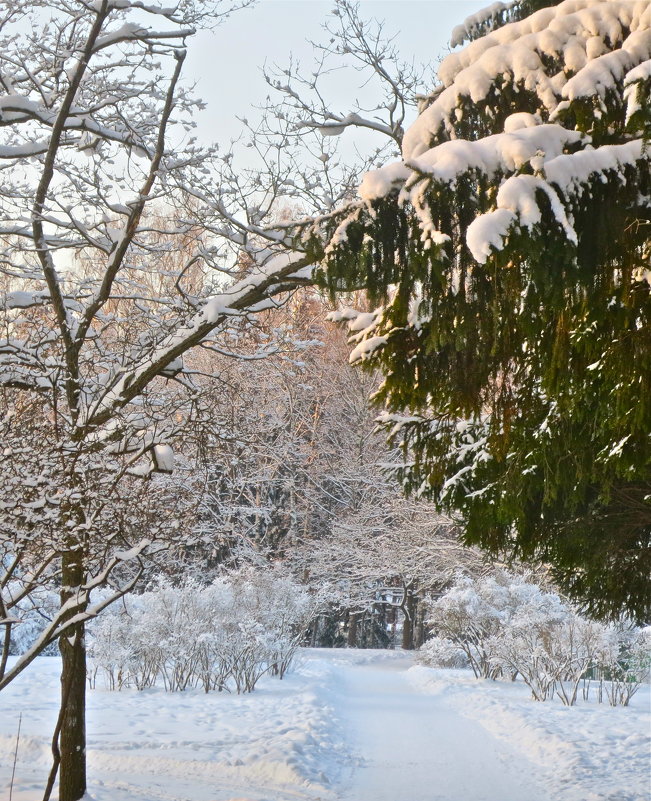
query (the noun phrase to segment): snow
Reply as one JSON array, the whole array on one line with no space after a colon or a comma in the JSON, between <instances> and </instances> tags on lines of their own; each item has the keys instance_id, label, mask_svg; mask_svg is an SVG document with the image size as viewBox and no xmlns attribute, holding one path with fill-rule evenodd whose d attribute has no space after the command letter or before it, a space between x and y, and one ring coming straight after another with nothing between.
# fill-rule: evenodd
<instances>
[{"instance_id":1,"label":"snow","mask_svg":"<svg viewBox=\"0 0 651 801\"><path fill-rule=\"evenodd\" d=\"M587 704L569 708L555 703L538 703L531 701L520 683L475 680L466 670L436 670L416 666L410 672L410 680L422 691L444 696L448 704L498 740L514 748L517 758L529 760L533 786L539 780L544 790L543 798L556 801L649 801L648 779L651 762L649 723L650 703L649 686L645 687L628 708Z\"/></svg>"},{"instance_id":2,"label":"snow","mask_svg":"<svg viewBox=\"0 0 651 801\"><path fill-rule=\"evenodd\" d=\"M452 48L462 44L473 35L480 26L494 19L498 18L501 12L506 11L514 5L514 2L505 3L498 1L474 14L467 17L462 24L458 25L453 29L450 44Z\"/></svg>"},{"instance_id":3,"label":"snow","mask_svg":"<svg viewBox=\"0 0 651 801\"><path fill-rule=\"evenodd\" d=\"M44 303L49 297L49 293L45 291L36 292L20 290L16 290L7 293L0 302L6 309L12 309L27 308Z\"/></svg>"},{"instance_id":4,"label":"snow","mask_svg":"<svg viewBox=\"0 0 651 801\"><path fill-rule=\"evenodd\" d=\"M605 98L608 91L613 90L631 68L651 58L651 30L633 32L624 42L620 50L603 55L591 61L567 82L563 90L563 97L570 100L582 97L592 97L596 92L600 97Z\"/></svg>"},{"instance_id":5,"label":"snow","mask_svg":"<svg viewBox=\"0 0 651 801\"><path fill-rule=\"evenodd\" d=\"M156 471L166 473L172 473L174 469L174 453L172 447L166 444L160 444L153 447L153 457Z\"/></svg>"},{"instance_id":6,"label":"snow","mask_svg":"<svg viewBox=\"0 0 651 801\"><path fill-rule=\"evenodd\" d=\"M44 140L38 141L30 142L19 145L4 145L0 146L0 159L6 159L27 158L47 151L48 147L48 142Z\"/></svg>"},{"instance_id":7,"label":"snow","mask_svg":"<svg viewBox=\"0 0 651 801\"><path fill-rule=\"evenodd\" d=\"M349 362L353 364L359 361L363 361L370 358L376 350L386 344L387 340L387 336L373 336L362 340L353 350L352 348L349 358Z\"/></svg>"},{"instance_id":8,"label":"snow","mask_svg":"<svg viewBox=\"0 0 651 801\"><path fill-rule=\"evenodd\" d=\"M542 120L539 114L533 114L526 112L518 112L510 115L505 119L504 126L504 133L512 133L523 128L533 127L542 123Z\"/></svg>"},{"instance_id":9,"label":"snow","mask_svg":"<svg viewBox=\"0 0 651 801\"><path fill-rule=\"evenodd\" d=\"M172 694L161 690L109 692L102 689L89 691L88 756L90 777L88 798L98 801L415 801L648 801L649 737L649 687L642 688L627 708L611 708L590 702L567 708L555 702L533 703L523 683L478 681L466 670L436 670L413 665L413 656L402 651L306 650L301 653L297 669L282 682L266 676L253 694L240 696L192 691ZM49 765L49 741L56 716L59 658L42 657L0 694L0 796L8 797L19 713L23 713L13 796L14 801L40 800Z\"/></svg>"},{"instance_id":10,"label":"snow","mask_svg":"<svg viewBox=\"0 0 651 801\"><path fill-rule=\"evenodd\" d=\"M365 173L361 183L358 189L358 193L361 198L368 201L388 194L392 188L401 186L411 174L411 170L403 164L399 162L395 162L380 169Z\"/></svg>"},{"instance_id":11,"label":"snow","mask_svg":"<svg viewBox=\"0 0 651 801\"><path fill-rule=\"evenodd\" d=\"M600 76L608 81L621 64L630 69L632 61L647 59L648 30L651 25L651 5L645 0L566 0L555 6L542 9L523 20L506 25L473 42L462 50L451 54L440 64L439 73L444 89L423 112L406 133L403 142L403 152L406 159L416 157L429 149L433 133L452 119L460 97L465 97L476 103L484 100L498 76L509 76L513 83L519 83L536 93L543 107L551 113L556 109L569 82L575 80L568 92L582 94L584 88ZM566 68L553 77L546 75L543 65L543 57L562 57ZM600 55L605 41L611 42L610 48L622 47L622 55ZM630 24L631 34L622 45L622 24Z\"/></svg>"},{"instance_id":12,"label":"snow","mask_svg":"<svg viewBox=\"0 0 651 801\"><path fill-rule=\"evenodd\" d=\"M542 216L536 197L536 192L544 192L548 197L552 212L565 231L568 240L577 243L577 237L567 218L565 211L555 190L545 181L535 176L525 175L511 176L501 185L496 198L497 210L477 217L469 226L466 237L468 246L474 257L479 263L484 263L488 257L492 248L500 250L510 227L516 223L530 229L541 222Z\"/></svg>"},{"instance_id":13,"label":"snow","mask_svg":"<svg viewBox=\"0 0 651 801\"><path fill-rule=\"evenodd\" d=\"M107 33L97 38L93 51L97 51L110 45L123 40L140 38L147 33L147 29L137 23L124 23L121 27Z\"/></svg>"},{"instance_id":14,"label":"snow","mask_svg":"<svg viewBox=\"0 0 651 801\"><path fill-rule=\"evenodd\" d=\"M544 172L547 181L554 184L564 193L579 194L587 189L588 179L595 174L610 172L620 172L627 165L632 165L649 154L645 152L645 145L642 139L632 141L619 145L605 145L595 150L588 149L572 154L561 155L545 163Z\"/></svg>"},{"instance_id":15,"label":"snow","mask_svg":"<svg viewBox=\"0 0 651 801\"><path fill-rule=\"evenodd\" d=\"M624 88L623 97L627 104L627 112L626 121L628 122L635 113L643 107L638 99L638 91L644 81L648 81L651 77L651 58L628 72L624 81Z\"/></svg>"},{"instance_id":16,"label":"snow","mask_svg":"<svg viewBox=\"0 0 651 801\"><path fill-rule=\"evenodd\" d=\"M592 116L596 124L613 95L619 93L629 121L645 105L645 84L651 72L651 4L646 0L565 0L554 6L544 8L524 19L499 27L445 58L438 69L441 85L427 98L417 120L404 135L402 160L366 173L357 192L372 217L374 202L395 192L399 206L410 204L417 216L424 246L440 243L440 235L432 221L429 203L439 185L455 188L459 179L477 174L499 186L495 208L469 227L467 243L476 261L485 262L494 249L501 250L510 232L517 227L531 229L543 219L536 196L546 193L557 221L572 244L577 242L569 208L593 182L618 176L624 182L626 168L647 169L650 155L642 139L595 147L590 135L563 127L568 113L590 102L595 108ZM463 119L467 105L482 104L503 80L516 94L523 88L537 96L540 113L517 112L506 118L503 131L474 140L458 138L457 122ZM497 2L456 29L452 44L458 44L480 33L485 22L505 14L509 6ZM345 238L347 225L354 217L354 213L342 222L331 242L332 248Z\"/></svg>"},{"instance_id":17,"label":"snow","mask_svg":"<svg viewBox=\"0 0 651 801\"><path fill-rule=\"evenodd\" d=\"M507 119L509 132L492 135L478 141L468 141L460 139L443 143L407 163L420 175L427 175L440 182L452 183L462 174L473 168L479 169L489 177L500 171L518 170L535 157L555 158L563 153L565 148L586 139L580 132L568 130L556 124L530 125L534 115L519 116L519 120ZM513 126L526 120L528 124L513 130Z\"/></svg>"}]
</instances>

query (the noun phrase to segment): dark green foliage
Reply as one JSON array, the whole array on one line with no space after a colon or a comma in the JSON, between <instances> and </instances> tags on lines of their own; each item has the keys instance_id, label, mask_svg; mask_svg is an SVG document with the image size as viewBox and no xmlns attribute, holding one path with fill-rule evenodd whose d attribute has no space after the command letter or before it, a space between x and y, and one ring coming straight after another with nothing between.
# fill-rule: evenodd
<instances>
[{"instance_id":1,"label":"dark green foliage","mask_svg":"<svg viewBox=\"0 0 651 801\"><path fill-rule=\"evenodd\" d=\"M535 196L542 217L537 225L510 228L506 243L482 264L473 259L465 240L468 227L477 216L495 208L496 189L509 174L468 169L453 183L430 180L424 197L435 228L450 239L443 244L424 247L416 208L395 192L359 209L345 239L328 260L324 279L333 291L364 286L384 311L372 335L387 338L368 358L368 364L382 369L386 379L375 400L385 408L387 426L404 446L406 463L401 476L407 491L428 495L438 506L463 518L466 541L507 557L550 563L560 585L596 615L628 613L642 620L651 616L651 298L649 280L651 248L651 176L646 152L638 160L589 174L580 190L560 198L577 235L576 243L569 240L544 191ZM606 113L600 98L582 98L560 109L556 119L566 127L589 132L595 148L649 136L649 110L644 104L627 120L622 84L606 95ZM506 79L480 103L460 96L456 136L475 140L502 130L504 118L515 111L540 111L534 93L521 91ZM451 137L442 129L431 133L433 145ZM638 100L648 97L648 81L640 85ZM528 163L519 172L532 172Z\"/></svg>"}]
</instances>

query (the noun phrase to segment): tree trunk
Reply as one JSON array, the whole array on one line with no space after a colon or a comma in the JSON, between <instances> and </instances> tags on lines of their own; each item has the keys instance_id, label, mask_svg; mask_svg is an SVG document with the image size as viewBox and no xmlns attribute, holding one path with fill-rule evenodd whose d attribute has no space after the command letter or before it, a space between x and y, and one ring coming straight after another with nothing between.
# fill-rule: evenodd
<instances>
[{"instance_id":1,"label":"tree trunk","mask_svg":"<svg viewBox=\"0 0 651 801\"><path fill-rule=\"evenodd\" d=\"M83 623L79 623L60 638L59 645L62 660L61 683L61 701L63 713L59 738L60 765L59 782L59 801L79 801L86 793L86 736L85 713L86 689L86 652ZM80 549L64 553L62 561L62 582L61 603L65 603L75 594L76 588L82 585L84 580L83 557ZM84 611L85 606L72 609L71 615Z\"/></svg>"},{"instance_id":2,"label":"tree trunk","mask_svg":"<svg viewBox=\"0 0 651 801\"><path fill-rule=\"evenodd\" d=\"M426 613L424 604L418 602L418 598L416 598L417 610L415 617L416 619L414 633L414 647L417 649L421 647L425 641L425 619Z\"/></svg>"},{"instance_id":3,"label":"tree trunk","mask_svg":"<svg viewBox=\"0 0 651 801\"><path fill-rule=\"evenodd\" d=\"M5 671L8 659L11 641L11 631L12 625L9 621L4 624L4 629L3 640L0 653L0 680L3 678ZM0 595L0 617L4 618L8 618L8 613Z\"/></svg>"},{"instance_id":4,"label":"tree trunk","mask_svg":"<svg viewBox=\"0 0 651 801\"><path fill-rule=\"evenodd\" d=\"M360 613L349 613L347 639L347 647L353 648L357 647L358 623L360 617Z\"/></svg>"},{"instance_id":5,"label":"tree trunk","mask_svg":"<svg viewBox=\"0 0 651 801\"><path fill-rule=\"evenodd\" d=\"M390 627L390 635L391 639L390 646L393 649L395 649L397 645L396 639L397 623L397 615L396 608L392 603L388 610L388 624Z\"/></svg>"},{"instance_id":6,"label":"tree trunk","mask_svg":"<svg viewBox=\"0 0 651 801\"><path fill-rule=\"evenodd\" d=\"M414 628L416 609L416 599L410 590L405 590L406 594L402 606L404 617L402 633L402 648L406 650L414 650Z\"/></svg>"},{"instance_id":7,"label":"tree trunk","mask_svg":"<svg viewBox=\"0 0 651 801\"><path fill-rule=\"evenodd\" d=\"M387 648L387 619L386 608L383 603L378 603L373 606L373 629L372 633L373 639L373 648Z\"/></svg>"}]
</instances>

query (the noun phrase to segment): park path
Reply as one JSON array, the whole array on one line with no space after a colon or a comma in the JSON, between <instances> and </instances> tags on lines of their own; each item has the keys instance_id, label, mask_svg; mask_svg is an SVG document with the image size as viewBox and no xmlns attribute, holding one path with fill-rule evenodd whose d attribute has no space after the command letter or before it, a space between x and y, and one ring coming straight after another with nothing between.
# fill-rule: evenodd
<instances>
[{"instance_id":1,"label":"park path","mask_svg":"<svg viewBox=\"0 0 651 801\"><path fill-rule=\"evenodd\" d=\"M444 693L429 694L413 686L406 671L414 663L406 658L362 665L350 665L341 670L341 717L358 764L351 769L348 785L340 797L342 801L548 801L545 794L531 778L532 766L507 743L496 739L476 722L464 717L446 704Z\"/></svg>"}]
</instances>

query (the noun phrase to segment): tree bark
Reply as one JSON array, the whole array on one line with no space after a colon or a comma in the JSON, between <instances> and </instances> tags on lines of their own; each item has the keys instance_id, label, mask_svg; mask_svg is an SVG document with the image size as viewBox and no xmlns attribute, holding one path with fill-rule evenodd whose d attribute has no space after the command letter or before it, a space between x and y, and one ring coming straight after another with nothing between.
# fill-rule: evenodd
<instances>
[{"instance_id":1,"label":"tree bark","mask_svg":"<svg viewBox=\"0 0 651 801\"><path fill-rule=\"evenodd\" d=\"M9 621L3 624L4 626L3 640L0 654L0 681L4 675L8 659L11 640L11 631L12 625ZM0 596L0 616L4 618L8 617L6 608Z\"/></svg>"},{"instance_id":2,"label":"tree bark","mask_svg":"<svg viewBox=\"0 0 651 801\"><path fill-rule=\"evenodd\" d=\"M358 623L361 614L351 612L349 614L347 638L347 647L353 648L357 647Z\"/></svg>"},{"instance_id":3,"label":"tree bark","mask_svg":"<svg viewBox=\"0 0 651 801\"><path fill-rule=\"evenodd\" d=\"M417 607L417 612L415 616L414 641L414 647L417 649L421 647L425 641L425 609L424 604L418 603L418 599L416 599Z\"/></svg>"},{"instance_id":4,"label":"tree bark","mask_svg":"<svg viewBox=\"0 0 651 801\"><path fill-rule=\"evenodd\" d=\"M79 623L60 638L59 645L62 660L61 681L61 701L63 713L59 738L60 765L59 788L59 801L79 801L86 793L86 731L85 712L86 690L86 652L83 623ZM61 603L66 603L83 583L84 579L83 555L80 548L63 553L62 562L62 580ZM84 611L85 605L71 610L71 616Z\"/></svg>"},{"instance_id":5,"label":"tree bark","mask_svg":"<svg viewBox=\"0 0 651 801\"><path fill-rule=\"evenodd\" d=\"M416 599L410 589L405 589L405 597L402 606L404 616L402 632L402 648L405 650L414 650L414 627L416 611Z\"/></svg>"}]
</instances>

